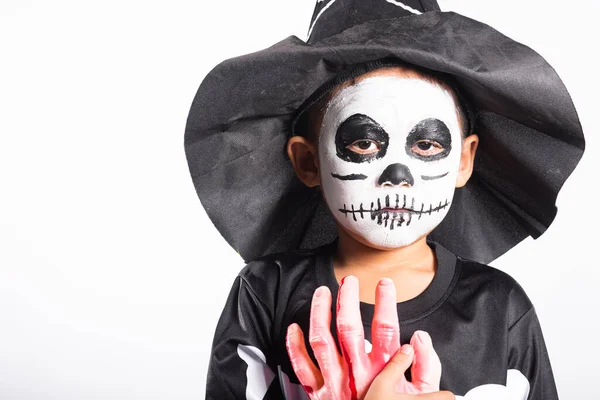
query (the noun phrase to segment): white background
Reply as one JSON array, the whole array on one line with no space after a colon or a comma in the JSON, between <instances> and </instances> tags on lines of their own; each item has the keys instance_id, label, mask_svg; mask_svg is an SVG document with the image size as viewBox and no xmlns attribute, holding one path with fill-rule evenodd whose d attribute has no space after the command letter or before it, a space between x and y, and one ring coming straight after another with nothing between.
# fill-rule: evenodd
<instances>
[{"instance_id":1,"label":"white background","mask_svg":"<svg viewBox=\"0 0 600 400\"><path fill-rule=\"evenodd\" d=\"M183 132L189 107L199 83L210 69L224 59L264 48L292 34L304 39L314 5L313 0L211 1L82 1L0 0L0 399L203 399L205 378L214 327L234 278L243 263L209 222L195 194L184 157ZM528 240L492 264L510 273L521 283L537 307L562 399L600 399L599 334L600 276L596 260L598 216L598 95L600 87L597 71L600 3L594 0L562 1L537 0L521 1L440 0L441 6L488 23L542 53L559 72L571 92L587 136L587 152L558 199L559 214L551 228L538 241Z\"/></svg>"}]
</instances>

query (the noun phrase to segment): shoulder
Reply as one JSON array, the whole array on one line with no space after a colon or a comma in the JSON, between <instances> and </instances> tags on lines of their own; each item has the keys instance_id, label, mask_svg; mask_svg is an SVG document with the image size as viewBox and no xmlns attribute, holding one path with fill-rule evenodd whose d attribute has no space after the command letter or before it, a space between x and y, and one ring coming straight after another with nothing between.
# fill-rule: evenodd
<instances>
[{"instance_id":1,"label":"shoulder","mask_svg":"<svg viewBox=\"0 0 600 400\"><path fill-rule=\"evenodd\" d=\"M519 318L533 308L532 303L524 290L518 282L510 275L494 267L458 257L457 258L460 268L460 276L458 284L464 287L469 287L473 293L479 296L484 296L489 301L494 303L498 308L502 308L508 314L507 319L509 324L516 322Z\"/></svg>"},{"instance_id":2,"label":"shoulder","mask_svg":"<svg viewBox=\"0 0 600 400\"><path fill-rule=\"evenodd\" d=\"M239 276L244 283L255 290L262 291L273 291L283 285L290 287L294 286L294 283L303 280L315 280L315 268L319 257L329 252L329 246L324 246L316 249L302 250L297 250L267 255L250 262L240 271Z\"/></svg>"}]
</instances>

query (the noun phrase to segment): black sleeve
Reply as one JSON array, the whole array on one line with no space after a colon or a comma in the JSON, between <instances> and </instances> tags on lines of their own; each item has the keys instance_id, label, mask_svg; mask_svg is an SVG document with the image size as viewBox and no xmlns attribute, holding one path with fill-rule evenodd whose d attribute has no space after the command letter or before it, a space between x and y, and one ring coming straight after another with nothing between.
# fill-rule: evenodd
<instances>
[{"instance_id":1,"label":"black sleeve","mask_svg":"<svg viewBox=\"0 0 600 400\"><path fill-rule=\"evenodd\" d=\"M207 380L206 399L266 399L273 398L273 387L279 387L277 376L267 364L268 351L271 340L270 336L272 313L266 303L243 276L238 276L234 283L216 328L209 365Z\"/></svg>"},{"instance_id":2,"label":"black sleeve","mask_svg":"<svg viewBox=\"0 0 600 400\"><path fill-rule=\"evenodd\" d=\"M514 323L510 326L508 336L509 344L509 372L507 386L518 384L518 380L521 379L519 373L527 379L529 386L529 391L528 400L553 400L558 399L558 396L552 371L549 358L538 319L534 309L531 308ZM511 382L511 372L513 381Z\"/></svg>"}]
</instances>

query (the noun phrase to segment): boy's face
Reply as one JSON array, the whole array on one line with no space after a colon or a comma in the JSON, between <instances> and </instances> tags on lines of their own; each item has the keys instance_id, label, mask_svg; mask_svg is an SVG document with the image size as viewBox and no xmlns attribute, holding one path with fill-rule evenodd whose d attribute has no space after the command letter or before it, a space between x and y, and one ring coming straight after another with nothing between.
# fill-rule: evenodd
<instances>
[{"instance_id":1,"label":"boy's face","mask_svg":"<svg viewBox=\"0 0 600 400\"><path fill-rule=\"evenodd\" d=\"M392 74L381 74L362 79L357 84L342 89L331 99L324 114L320 132L318 149L320 180L324 197L335 219L342 228L365 243L377 248L394 248L408 245L432 231L447 214L453 197L461 155L462 134L453 96L439 86L418 78Z\"/></svg>"}]
</instances>

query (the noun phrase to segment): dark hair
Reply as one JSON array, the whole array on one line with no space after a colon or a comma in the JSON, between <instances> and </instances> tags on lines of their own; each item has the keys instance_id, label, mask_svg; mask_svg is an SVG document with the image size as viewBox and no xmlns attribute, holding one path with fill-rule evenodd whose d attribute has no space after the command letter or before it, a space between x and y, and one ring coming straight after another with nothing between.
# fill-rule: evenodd
<instances>
[{"instance_id":1,"label":"dark hair","mask_svg":"<svg viewBox=\"0 0 600 400\"><path fill-rule=\"evenodd\" d=\"M458 121L465 137L472 133L472 113L467 103L450 77L396 60L385 60L366 64L351 70L337 77L324 85L318 90L304 104L294 121L293 128L293 134L303 136L312 142L316 143L325 111L330 100L341 90L347 87L355 85L362 75L376 70L388 68L400 68L410 75L436 85L445 90L452 96L455 104Z\"/></svg>"}]
</instances>

